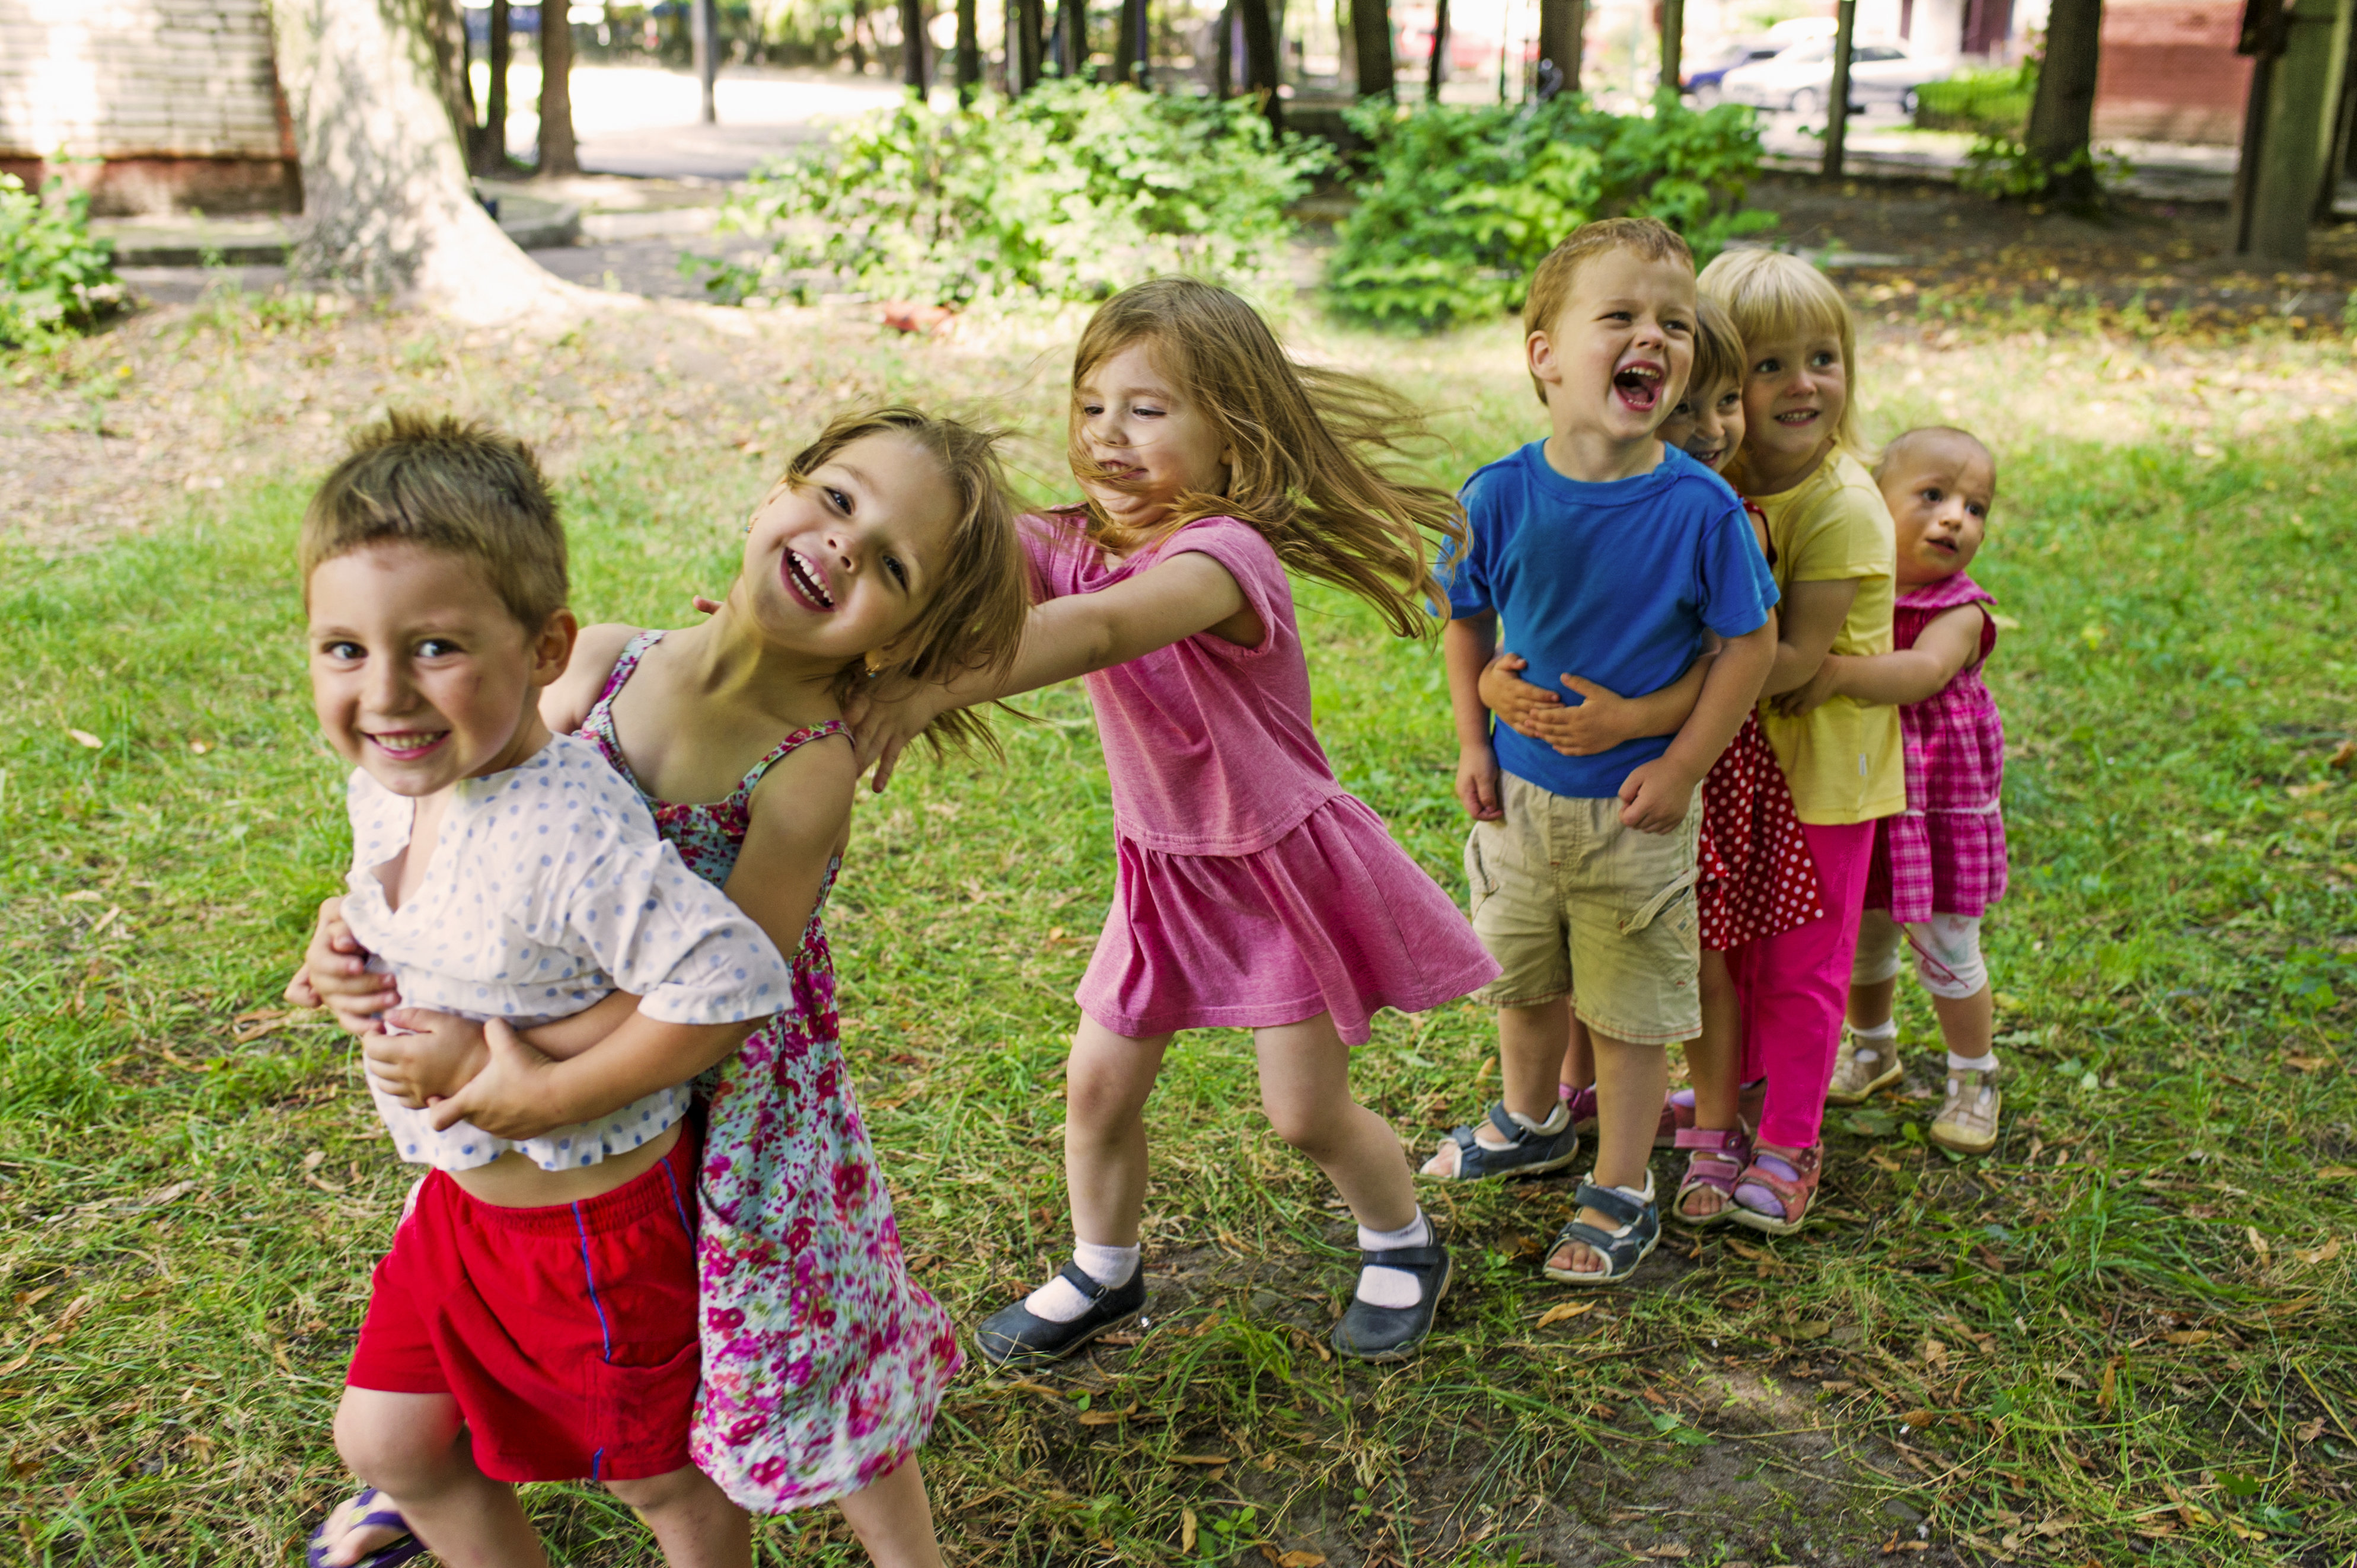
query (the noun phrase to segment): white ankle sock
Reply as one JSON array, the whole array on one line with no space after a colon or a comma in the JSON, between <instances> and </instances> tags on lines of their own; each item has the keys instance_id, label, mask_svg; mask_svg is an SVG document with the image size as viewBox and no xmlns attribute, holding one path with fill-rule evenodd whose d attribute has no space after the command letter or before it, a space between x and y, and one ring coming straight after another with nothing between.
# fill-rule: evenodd
<instances>
[{"instance_id":1,"label":"white ankle sock","mask_svg":"<svg viewBox=\"0 0 2357 1568\"><path fill-rule=\"evenodd\" d=\"M1964 1058L1951 1050L1947 1055L1947 1065L1950 1071L1975 1071L1987 1072L1995 1069L1998 1064L1996 1053L1992 1051L1977 1058Z\"/></svg>"},{"instance_id":2,"label":"white ankle sock","mask_svg":"<svg viewBox=\"0 0 2357 1568\"><path fill-rule=\"evenodd\" d=\"M1116 1286L1127 1283L1142 1264L1142 1246L1116 1247L1076 1241L1073 1260L1082 1272L1101 1285ZM1060 1273L1026 1297L1025 1309L1048 1322L1067 1323L1077 1319L1092 1305Z\"/></svg>"},{"instance_id":3,"label":"white ankle sock","mask_svg":"<svg viewBox=\"0 0 2357 1568\"><path fill-rule=\"evenodd\" d=\"M1852 1025L1848 1033L1857 1048L1854 1053L1858 1059L1870 1062L1880 1059L1881 1051L1874 1047L1888 1046L1896 1048L1897 1027L1895 1018L1878 1027L1865 1029Z\"/></svg>"},{"instance_id":4,"label":"white ankle sock","mask_svg":"<svg viewBox=\"0 0 2357 1568\"><path fill-rule=\"evenodd\" d=\"M1542 1122L1509 1110L1509 1118L1525 1132L1549 1135L1561 1132L1570 1115L1568 1103L1558 1101L1550 1115ZM1509 1146L1509 1142L1497 1129L1494 1123L1485 1117L1477 1130L1477 1142L1485 1148L1503 1149Z\"/></svg>"},{"instance_id":5,"label":"white ankle sock","mask_svg":"<svg viewBox=\"0 0 2357 1568\"><path fill-rule=\"evenodd\" d=\"M1367 1265L1361 1269L1354 1294L1372 1306L1396 1309L1415 1306L1421 1300L1422 1287L1419 1275L1405 1270ZM1361 1225L1358 1229L1358 1242L1362 1251L1372 1251L1428 1245L1433 1238L1426 1218L1420 1209L1409 1225L1392 1231L1377 1231Z\"/></svg>"}]
</instances>

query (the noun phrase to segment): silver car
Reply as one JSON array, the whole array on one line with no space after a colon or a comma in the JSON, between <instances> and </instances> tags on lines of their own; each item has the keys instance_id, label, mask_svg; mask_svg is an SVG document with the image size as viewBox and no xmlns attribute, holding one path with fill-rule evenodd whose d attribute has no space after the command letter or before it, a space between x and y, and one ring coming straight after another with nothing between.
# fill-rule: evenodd
<instances>
[{"instance_id":1,"label":"silver car","mask_svg":"<svg viewBox=\"0 0 2357 1568\"><path fill-rule=\"evenodd\" d=\"M1770 59L1736 67L1727 72L1720 86L1725 100L1807 115L1821 113L1826 103L1832 80L1834 39L1820 37L1797 42ZM1953 73L1954 60L1916 55L1900 44L1878 41L1853 44L1850 88L1854 102L1894 102L1903 113L1912 114L1916 106L1916 89L1922 83L1945 80Z\"/></svg>"}]
</instances>

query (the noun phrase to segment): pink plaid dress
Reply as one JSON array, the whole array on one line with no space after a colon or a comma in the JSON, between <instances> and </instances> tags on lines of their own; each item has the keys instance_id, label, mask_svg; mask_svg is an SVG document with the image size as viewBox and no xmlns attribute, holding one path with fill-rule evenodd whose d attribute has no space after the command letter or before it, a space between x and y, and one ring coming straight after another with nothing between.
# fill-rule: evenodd
<instances>
[{"instance_id":1,"label":"pink plaid dress","mask_svg":"<svg viewBox=\"0 0 2357 1568\"><path fill-rule=\"evenodd\" d=\"M1925 701L1900 708L1908 803L1904 813L1878 820L1865 903L1867 908L1885 908L1898 923L1928 921L1934 913L1978 918L2005 893L2007 877L2007 846L1999 803L2005 747L2000 714L1981 673L1996 639L1996 626L1984 614L1978 654L1943 690ZM1894 648L1910 649L1932 620L1963 605L1993 602L1993 596L1961 574L1901 593L1894 603Z\"/></svg>"}]
</instances>

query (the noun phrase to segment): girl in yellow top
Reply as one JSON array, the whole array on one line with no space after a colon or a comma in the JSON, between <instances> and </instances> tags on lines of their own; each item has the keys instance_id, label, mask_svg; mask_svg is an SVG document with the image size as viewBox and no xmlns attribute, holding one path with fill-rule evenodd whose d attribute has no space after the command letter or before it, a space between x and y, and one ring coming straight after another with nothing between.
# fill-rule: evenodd
<instances>
[{"instance_id":1,"label":"girl in yellow top","mask_svg":"<svg viewBox=\"0 0 2357 1568\"><path fill-rule=\"evenodd\" d=\"M1892 519L1863 459L1870 456L1857 425L1855 326L1837 291L1819 271L1794 257L1762 250L1724 252L1700 274L1700 291L1726 309L1746 346L1745 436L1727 478L1766 514L1781 611L1778 651L1762 698L1804 686L1829 654L1870 655L1891 650L1895 543ZM1801 1228L1818 1186L1823 1106L1835 1060L1877 819L1901 811L1906 799L1897 711L1836 697L1796 719L1775 714L1763 700L1759 717L1787 779L1822 887L1825 917L1731 950L1726 957L1743 1006L1745 1079L1769 1080L1751 1162L1736 1187L1731 1219L1773 1235Z\"/></svg>"}]
</instances>

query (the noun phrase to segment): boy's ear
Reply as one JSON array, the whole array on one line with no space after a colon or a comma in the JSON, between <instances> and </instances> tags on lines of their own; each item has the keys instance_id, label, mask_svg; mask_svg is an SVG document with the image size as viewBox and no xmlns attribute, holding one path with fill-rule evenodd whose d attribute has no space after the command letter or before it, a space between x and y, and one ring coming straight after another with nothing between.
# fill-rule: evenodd
<instances>
[{"instance_id":1,"label":"boy's ear","mask_svg":"<svg viewBox=\"0 0 2357 1568\"><path fill-rule=\"evenodd\" d=\"M1528 333L1525 345L1527 367L1534 378L1547 385L1561 385L1562 372L1555 360L1555 351L1549 333L1544 328Z\"/></svg>"},{"instance_id":2,"label":"boy's ear","mask_svg":"<svg viewBox=\"0 0 2357 1568\"><path fill-rule=\"evenodd\" d=\"M569 608L560 608L552 614L532 640L531 654L533 661L532 684L536 688L544 688L555 682L565 671L579 632L577 618Z\"/></svg>"}]
</instances>

